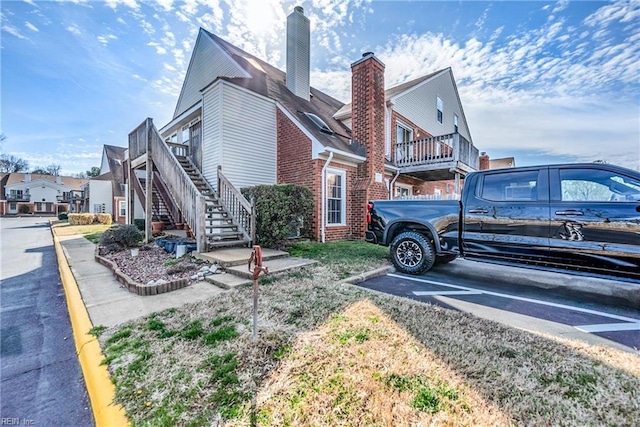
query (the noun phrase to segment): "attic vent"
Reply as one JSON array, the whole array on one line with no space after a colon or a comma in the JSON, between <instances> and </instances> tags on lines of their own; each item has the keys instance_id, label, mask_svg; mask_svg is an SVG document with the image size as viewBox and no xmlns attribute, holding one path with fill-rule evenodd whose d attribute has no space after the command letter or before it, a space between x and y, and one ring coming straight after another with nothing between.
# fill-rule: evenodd
<instances>
[{"instance_id":1,"label":"attic vent","mask_svg":"<svg viewBox=\"0 0 640 427\"><path fill-rule=\"evenodd\" d=\"M312 113L305 112L304 114L318 127L321 132L333 135L334 133L321 118L316 115Z\"/></svg>"}]
</instances>

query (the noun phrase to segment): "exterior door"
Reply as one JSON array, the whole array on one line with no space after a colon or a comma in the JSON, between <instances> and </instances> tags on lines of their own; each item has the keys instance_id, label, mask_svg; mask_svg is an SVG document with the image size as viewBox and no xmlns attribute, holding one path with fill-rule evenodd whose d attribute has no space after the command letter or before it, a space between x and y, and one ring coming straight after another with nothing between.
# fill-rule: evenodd
<instances>
[{"instance_id":1,"label":"exterior door","mask_svg":"<svg viewBox=\"0 0 640 427\"><path fill-rule=\"evenodd\" d=\"M190 134L190 153L192 161L196 165L199 170L202 170L202 137L201 133L202 125L202 121L198 121L198 122L192 125L189 130Z\"/></svg>"},{"instance_id":2,"label":"exterior door","mask_svg":"<svg viewBox=\"0 0 640 427\"><path fill-rule=\"evenodd\" d=\"M551 196L551 230L550 247L554 260L559 264L569 264L598 273L624 272L640 277L640 177L632 176L633 172L607 165L594 164L577 167L553 168L550 173L552 187Z\"/></svg>"},{"instance_id":3,"label":"exterior door","mask_svg":"<svg viewBox=\"0 0 640 427\"><path fill-rule=\"evenodd\" d=\"M463 208L464 221L462 234L465 256L501 259L516 259L525 258L535 260L542 260L548 255L549 241L549 203L548 170L544 168L533 168L517 172L505 170L478 175L476 184L466 196Z\"/></svg>"}]
</instances>

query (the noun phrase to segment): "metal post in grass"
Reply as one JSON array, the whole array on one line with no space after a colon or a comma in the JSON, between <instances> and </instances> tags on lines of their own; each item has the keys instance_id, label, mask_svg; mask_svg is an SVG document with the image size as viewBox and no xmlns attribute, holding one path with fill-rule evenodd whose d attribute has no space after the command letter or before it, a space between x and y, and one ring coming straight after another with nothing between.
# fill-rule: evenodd
<instances>
[{"instance_id":1,"label":"metal post in grass","mask_svg":"<svg viewBox=\"0 0 640 427\"><path fill-rule=\"evenodd\" d=\"M257 321L258 299L258 280L261 273L268 275L268 268L262 266L262 251L260 246L254 244L253 251L249 260L248 265L249 272L252 272L253 276L253 343L257 342ZM254 264L253 271L252 268L252 264Z\"/></svg>"}]
</instances>

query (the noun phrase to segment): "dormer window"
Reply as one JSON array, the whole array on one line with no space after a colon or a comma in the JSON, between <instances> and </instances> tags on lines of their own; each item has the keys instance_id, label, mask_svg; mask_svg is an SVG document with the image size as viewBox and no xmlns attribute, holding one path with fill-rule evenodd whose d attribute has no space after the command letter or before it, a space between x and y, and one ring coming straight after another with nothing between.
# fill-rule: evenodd
<instances>
[{"instance_id":1,"label":"dormer window","mask_svg":"<svg viewBox=\"0 0 640 427\"><path fill-rule=\"evenodd\" d=\"M316 125L321 132L326 133L330 135L333 135L334 133L322 119L316 115L312 113L305 112L304 114Z\"/></svg>"}]
</instances>

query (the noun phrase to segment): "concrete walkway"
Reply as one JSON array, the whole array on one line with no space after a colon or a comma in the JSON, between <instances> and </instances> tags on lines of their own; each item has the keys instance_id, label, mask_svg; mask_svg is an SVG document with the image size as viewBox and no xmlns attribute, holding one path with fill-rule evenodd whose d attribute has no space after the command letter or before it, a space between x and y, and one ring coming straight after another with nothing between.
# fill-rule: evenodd
<instances>
[{"instance_id":1,"label":"concrete walkway","mask_svg":"<svg viewBox=\"0 0 640 427\"><path fill-rule=\"evenodd\" d=\"M158 295L142 296L130 292L115 279L111 270L95 261L94 257L95 245L83 237L77 236L59 236L59 240L79 288L93 326L103 325L108 327L170 308L176 308L185 304L205 300L226 291L206 282L197 282L185 288Z\"/></svg>"}]
</instances>

